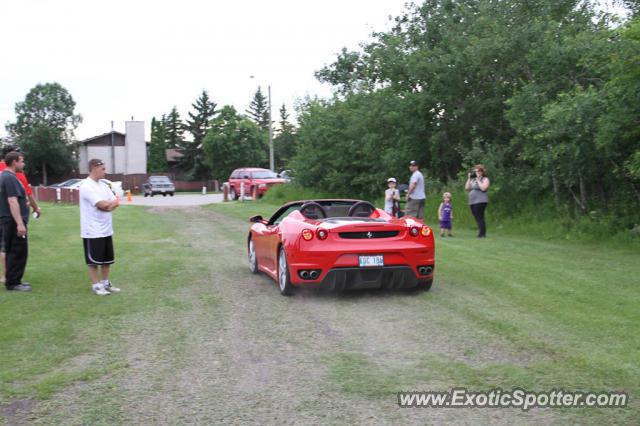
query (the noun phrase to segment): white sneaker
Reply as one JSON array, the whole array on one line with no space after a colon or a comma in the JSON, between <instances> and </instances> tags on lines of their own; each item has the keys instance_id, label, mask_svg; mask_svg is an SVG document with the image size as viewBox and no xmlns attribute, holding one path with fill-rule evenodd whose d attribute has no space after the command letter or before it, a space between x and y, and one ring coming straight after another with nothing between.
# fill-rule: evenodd
<instances>
[{"instance_id":1,"label":"white sneaker","mask_svg":"<svg viewBox=\"0 0 640 426\"><path fill-rule=\"evenodd\" d=\"M121 291L121 289L113 286L111 282L110 281L106 281L108 282L102 284L104 289L105 290L110 293L117 293Z\"/></svg>"},{"instance_id":2,"label":"white sneaker","mask_svg":"<svg viewBox=\"0 0 640 426\"><path fill-rule=\"evenodd\" d=\"M103 286L100 284L93 284L92 286L92 290L94 294L101 296L109 295L111 294L110 292L105 290Z\"/></svg>"}]
</instances>

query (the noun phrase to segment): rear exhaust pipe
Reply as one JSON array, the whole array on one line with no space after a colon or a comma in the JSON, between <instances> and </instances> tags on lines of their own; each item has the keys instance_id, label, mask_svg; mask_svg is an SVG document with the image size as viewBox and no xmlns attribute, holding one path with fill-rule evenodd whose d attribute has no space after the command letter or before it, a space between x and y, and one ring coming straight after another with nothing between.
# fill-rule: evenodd
<instances>
[{"instance_id":1,"label":"rear exhaust pipe","mask_svg":"<svg viewBox=\"0 0 640 426\"><path fill-rule=\"evenodd\" d=\"M318 271L312 270L309 275L310 278L314 280L319 276L319 275Z\"/></svg>"},{"instance_id":2,"label":"rear exhaust pipe","mask_svg":"<svg viewBox=\"0 0 640 426\"><path fill-rule=\"evenodd\" d=\"M431 266L420 266L418 269L419 274L422 275L431 275L433 271L433 267Z\"/></svg>"},{"instance_id":3,"label":"rear exhaust pipe","mask_svg":"<svg viewBox=\"0 0 640 426\"><path fill-rule=\"evenodd\" d=\"M304 270L300 272L300 274L301 278L305 279L305 280L309 278L309 272L306 270Z\"/></svg>"}]
</instances>

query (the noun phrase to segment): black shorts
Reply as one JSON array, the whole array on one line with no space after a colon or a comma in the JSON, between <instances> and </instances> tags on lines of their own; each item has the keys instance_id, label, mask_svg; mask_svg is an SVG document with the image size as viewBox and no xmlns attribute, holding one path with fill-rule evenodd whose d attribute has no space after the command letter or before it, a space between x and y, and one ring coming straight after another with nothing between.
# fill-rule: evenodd
<instances>
[{"instance_id":1,"label":"black shorts","mask_svg":"<svg viewBox=\"0 0 640 426\"><path fill-rule=\"evenodd\" d=\"M105 265L114 264L114 254L112 236L107 237L97 238L83 238L84 251L86 264L90 266Z\"/></svg>"}]
</instances>

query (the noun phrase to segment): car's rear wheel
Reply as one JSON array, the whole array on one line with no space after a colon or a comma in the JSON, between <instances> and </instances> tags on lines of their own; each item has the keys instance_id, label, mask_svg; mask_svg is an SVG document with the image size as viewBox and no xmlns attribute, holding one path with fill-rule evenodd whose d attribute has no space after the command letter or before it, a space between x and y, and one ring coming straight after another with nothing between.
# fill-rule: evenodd
<instances>
[{"instance_id":1,"label":"car's rear wheel","mask_svg":"<svg viewBox=\"0 0 640 426\"><path fill-rule=\"evenodd\" d=\"M231 200L235 200L237 199L237 195L236 191L234 187L231 187L229 194Z\"/></svg>"},{"instance_id":2,"label":"car's rear wheel","mask_svg":"<svg viewBox=\"0 0 640 426\"><path fill-rule=\"evenodd\" d=\"M173 197L174 195L174 194L172 191L169 195Z\"/></svg>"},{"instance_id":3,"label":"car's rear wheel","mask_svg":"<svg viewBox=\"0 0 640 426\"><path fill-rule=\"evenodd\" d=\"M278 261L278 281L280 292L281 294L286 296L291 295L292 291L292 285L285 251L283 247L281 247L279 256Z\"/></svg>"},{"instance_id":4,"label":"car's rear wheel","mask_svg":"<svg viewBox=\"0 0 640 426\"><path fill-rule=\"evenodd\" d=\"M433 283L433 279L429 279L431 280L423 281L419 281L417 287L419 290L424 291L429 291L431 288Z\"/></svg>"},{"instance_id":5,"label":"car's rear wheel","mask_svg":"<svg viewBox=\"0 0 640 426\"><path fill-rule=\"evenodd\" d=\"M249 257L249 267L251 272L255 274L259 273L258 269L257 256L256 256L254 243L252 239L249 239L248 255Z\"/></svg>"}]
</instances>

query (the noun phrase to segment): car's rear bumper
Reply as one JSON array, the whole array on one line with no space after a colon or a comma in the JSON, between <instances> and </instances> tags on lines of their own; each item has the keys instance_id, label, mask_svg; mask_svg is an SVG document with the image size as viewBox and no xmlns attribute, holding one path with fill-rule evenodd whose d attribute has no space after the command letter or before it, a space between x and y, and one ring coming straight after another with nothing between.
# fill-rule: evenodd
<instances>
[{"instance_id":1,"label":"car's rear bumper","mask_svg":"<svg viewBox=\"0 0 640 426\"><path fill-rule=\"evenodd\" d=\"M418 278L412 269L408 266L387 266L376 268L335 268L326 273L323 280L317 285L331 291L339 291L355 289L360 289L383 288L390 289L413 288L425 281L433 279L433 271L431 274ZM432 269L434 265L430 265Z\"/></svg>"},{"instance_id":2,"label":"car's rear bumper","mask_svg":"<svg viewBox=\"0 0 640 426\"><path fill-rule=\"evenodd\" d=\"M343 275L346 279L345 288L396 287L414 287L417 282L432 279L435 265L435 251L432 246L428 246L412 241L389 241L384 244L384 248L366 247L356 242L346 242L342 244L344 251L321 250L317 244L314 250L290 251L287 255L290 271L291 280L294 285L327 285L331 287L333 280L340 284ZM384 255L384 266L366 267L359 266L359 255ZM317 271L316 277L302 277L303 271ZM427 275L420 273L420 267L430 267L430 271Z\"/></svg>"}]
</instances>

